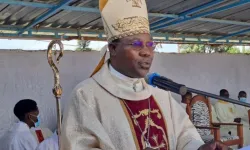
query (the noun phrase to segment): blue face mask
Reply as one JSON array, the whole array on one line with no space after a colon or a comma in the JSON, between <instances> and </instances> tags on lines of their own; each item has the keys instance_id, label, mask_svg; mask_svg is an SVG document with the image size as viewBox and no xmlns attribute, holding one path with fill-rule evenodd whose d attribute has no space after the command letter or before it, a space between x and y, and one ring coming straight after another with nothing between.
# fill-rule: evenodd
<instances>
[{"instance_id":1,"label":"blue face mask","mask_svg":"<svg viewBox=\"0 0 250 150\"><path fill-rule=\"evenodd\" d=\"M39 127L41 122L40 115L36 116L32 115L32 116L37 117L37 122L35 122L31 119L35 126L35 128Z\"/></svg>"},{"instance_id":2,"label":"blue face mask","mask_svg":"<svg viewBox=\"0 0 250 150\"><path fill-rule=\"evenodd\" d=\"M37 122L35 122L35 127L39 127L41 122L40 115L38 115L37 118Z\"/></svg>"},{"instance_id":3,"label":"blue face mask","mask_svg":"<svg viewBox=\"0 0 250 150\"><path fill-rule=\"evenodd\" d=\"M245 102L246 104L247 98L243 97L242 97L240 99L241 102Z\"/></svg>"}]
</instances>

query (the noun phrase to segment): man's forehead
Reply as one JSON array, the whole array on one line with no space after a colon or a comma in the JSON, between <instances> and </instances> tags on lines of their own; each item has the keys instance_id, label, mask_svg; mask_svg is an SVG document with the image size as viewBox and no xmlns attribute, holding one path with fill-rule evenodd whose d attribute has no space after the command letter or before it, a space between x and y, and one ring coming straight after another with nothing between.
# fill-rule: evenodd
<instances>
[{"instance_id":1,"label":"man's forehead","mask_svg":"<svg viewBox=\"0 0 250 150\"><path fill-rule=\"evenodd\" d=\"M244 93L241 93L240 96L246 96L248 94Z\"/></svg>"}]
</instances>

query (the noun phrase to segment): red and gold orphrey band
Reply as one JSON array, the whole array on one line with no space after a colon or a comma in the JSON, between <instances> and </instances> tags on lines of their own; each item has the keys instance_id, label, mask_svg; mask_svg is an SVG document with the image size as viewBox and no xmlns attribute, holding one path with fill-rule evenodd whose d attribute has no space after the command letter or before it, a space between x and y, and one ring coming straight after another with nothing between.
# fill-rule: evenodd
<instances>
[{"instance_id":1,"label":"red and gold orphrey band","mask_svg":"<svg viewBox=\"0 0 250 150\"><path fill-rule=\"evenodd\" d=\"M144 138L147 134L148 129L147 127L149 116L148 118L149 111L148 107L149 109L148 99L143 100L139 101L131 101L125 100L127 105L131 110L133 113L132 115L129 110L127 108L122 100L121 99L121 104L124 111L129 122L136 146L138 150L148 149L150 148L146 148L146 144ZM150 99L151 110L150 115L149 126L150 124L149 142L152 148L150 149L165 150L169 150L167 131L167 126L163 115L160 108L155 100L153 96L152 95L149 99ZM136 119L139 124L139 125L143 131L143 133L141 133L141 131L134 120L134 118Z\"/></svg>"}]
</instances>

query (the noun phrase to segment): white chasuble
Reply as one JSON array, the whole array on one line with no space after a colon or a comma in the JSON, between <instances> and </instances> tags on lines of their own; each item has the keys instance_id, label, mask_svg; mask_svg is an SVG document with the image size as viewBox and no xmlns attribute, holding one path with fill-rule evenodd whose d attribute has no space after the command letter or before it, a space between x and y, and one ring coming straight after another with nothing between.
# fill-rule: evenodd
<instances>
[{"instance_id":1,"label":"white chasuble","mask_svg":"<svg viewBox=\"0 0 250 150\"><path fill-rule=\"evenodd\" d=\"M149 133L149 139L150 145L154 148L158 146L161 150L165 149L172 150L196 150L204 143L184 110L172 97L169 92L147 85L144 79L140 79L143 86L143 90L133 90L127 88L129 84L122 80L111 74L107 62L93 77L86 80L77 85L72 94L64 113L61 143L62 150L139 150L145 148L145 140L143 135L148 135L147 132ZM149 101L151 105L151 109L148 108ZM149 126L151 131L146 130ZM151 118L147 117L150 113ZM140 127L135 122L137 121ZM138 129L141 128L142 132Z\"/></svg>"},{"instance_id":2,"label":"white chasuble","mask_svg":"<svg viewBox=\"0 0 250 150\"><path fill-rule=\"evenodd\" d=\"M235 107L233 104L229 103L219 100L215 105L214 107L217 115L217 119L222 123L234 123L234 119L236 118L236 114ZM221 126L220 131L222 136L224 135L228 136L230 132L233 135L237 136L237 127L235 126L223 125L225 126Z\"/></svg>"}]
</instances>

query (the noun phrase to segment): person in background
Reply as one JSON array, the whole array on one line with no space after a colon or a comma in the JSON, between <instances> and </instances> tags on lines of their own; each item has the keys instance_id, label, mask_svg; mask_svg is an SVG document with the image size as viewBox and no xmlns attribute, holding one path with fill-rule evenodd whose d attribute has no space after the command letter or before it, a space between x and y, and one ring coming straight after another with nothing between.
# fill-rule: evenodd
<instances>
[{"instance_id":1,"label":"person in background","mask_svg":"<svg viewBox=\"0 0 250 150\"><path fill-rule=\"evenodd\" d=\"M240 91L238 94L238 100L242 102L245 102L246 104L247 100L247 93L244 91Z\"/></svg>"},{"instance_id":2,"label":"person in background","mask_svg":"<svg viewBox=\"0 0 250 150\"><path fill-rule=\"evenodd\" d=\"M215 105L215 109L217 113L218 117L218 119L222 122L233 122L240 123L241 121L241 119L240 118L236 118L235 116L236 112L234 104L220 100L218 100L218 101ZM221 91L220 89L220 96L222 97L229 98L229 93L226 89L222 89Z\"/></svg>"},{"instance_id":3,"label":"person in background","mask_svg":"<svg viewBox=\"0 0 250 150\"><path fill-rule=\"evenodd\" d=\"M214 108L217 115L217 118L219 122L224 123L232 123L237 122L235 123L240 123L241 119L236 117L236 112L235 105L231 103L220 100L218 100L215 105ZM237 130L236 126L223 126L220 128L221 134L222 135L237 135ZM220 91L220 96L222 97L229 98L230 95L229 94L228 90L224 89L223 89L221 90Z\"/></svg>"},{"instance_id":4,"label":"person in background","mask_svg":"<svg viewBox=\"0 0 250 150\"><path fill-rule=\"evenodd\" d=\"M186 110L187 104L189 104L191 102L192 98L192 93L191 92L187 92L186 94L182 96L181 106Z\"/></svg>"},{"instance_id":5,"label":"person in background","mask_svg":"<svg viewBox=\"0 0 250 150\"><path fill-rule=\"evenodd\" d=\"M243 128L244 142L244 146L250 145L250 131L249 120L248 111L250 108L243 106L239 105L235 105L236 113L236 117L239 118L241 124L243 124ZM238 94L238 100L242 102L247 102L247 93L244 91L240 91Z\"/></svg>"},{"instance_id":6,"label":"person in background","mask_svg":"<svg viewBox=\"0 0 250 150\"><path fill-rule=\"evenodd\" d=\"M35 127L39 125L39 110L35 101L30 99L24 99L22 100L21 100L16 104L14 108L14 112L15 116L19 119L19 122L14 124L6 133L3 137L3 138L0 145L0 149L3 150L35 150L38 144L38 143L32 134L31 135L30 129L31 127Z\"/></svg>"}]
</instances>

